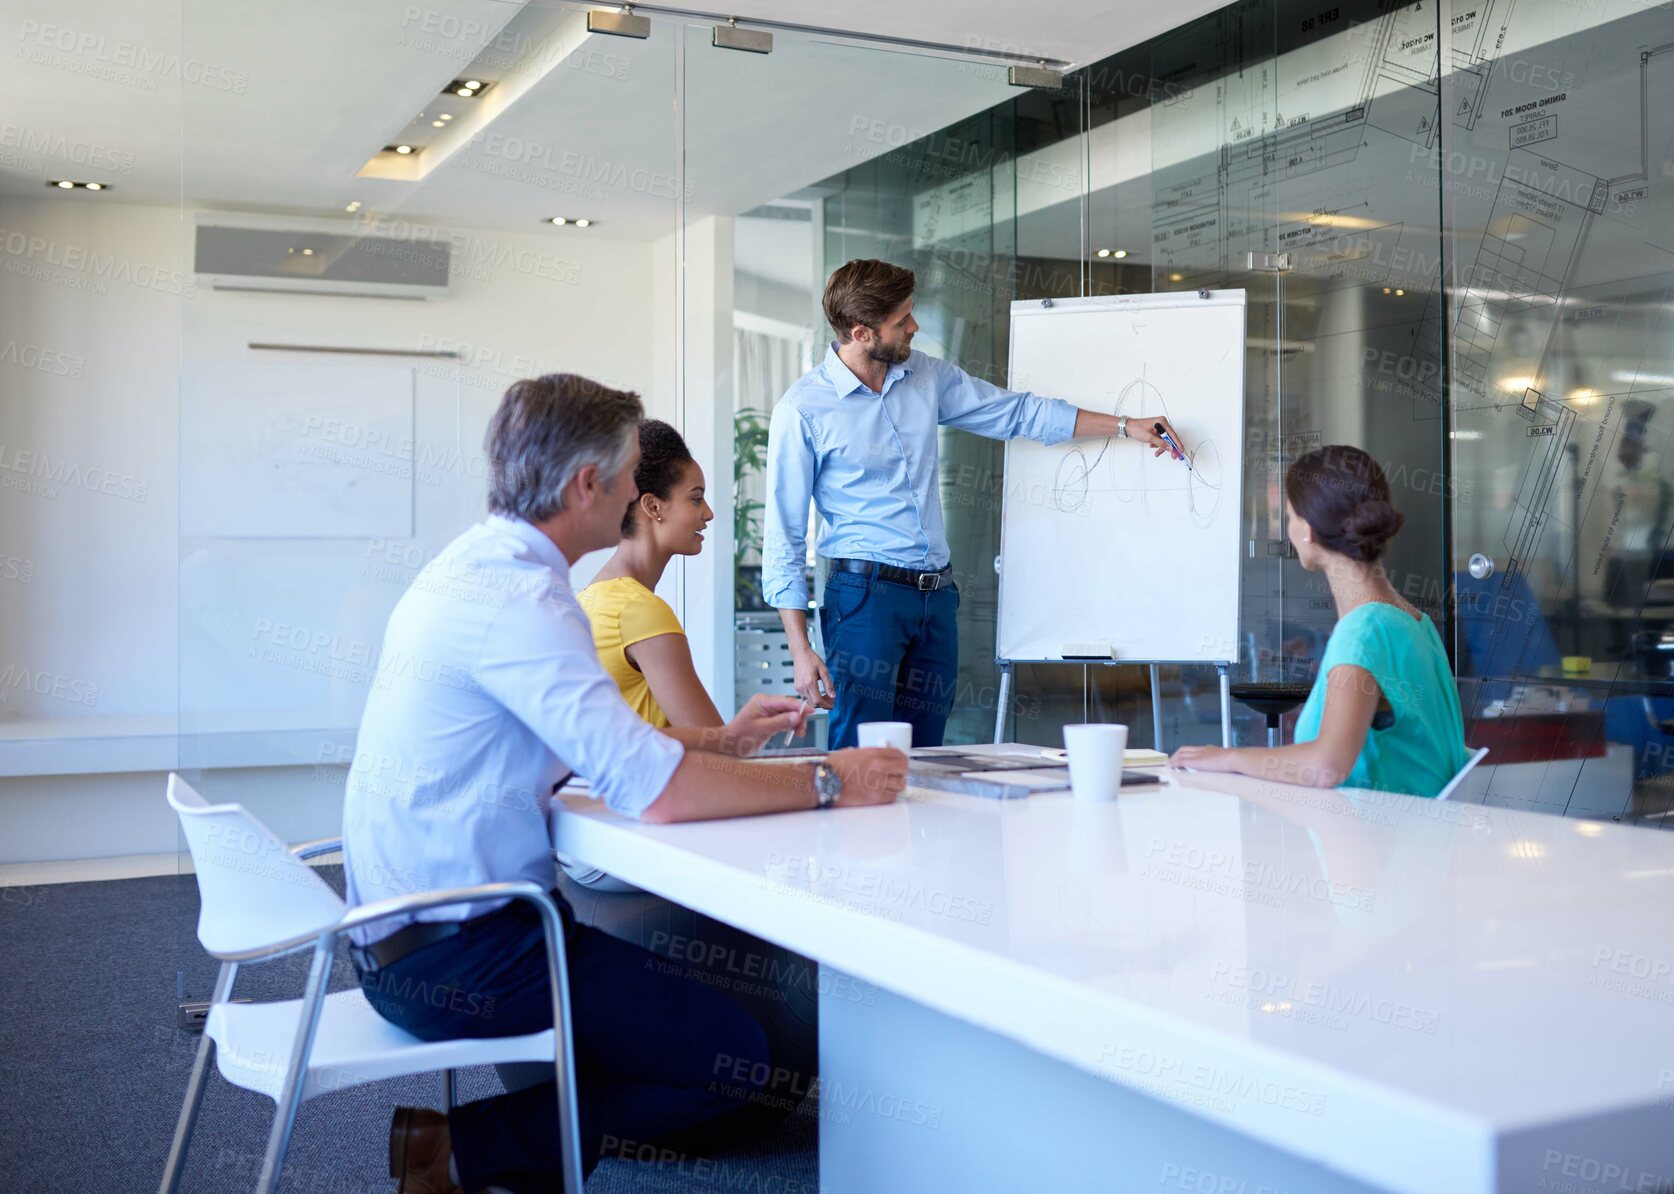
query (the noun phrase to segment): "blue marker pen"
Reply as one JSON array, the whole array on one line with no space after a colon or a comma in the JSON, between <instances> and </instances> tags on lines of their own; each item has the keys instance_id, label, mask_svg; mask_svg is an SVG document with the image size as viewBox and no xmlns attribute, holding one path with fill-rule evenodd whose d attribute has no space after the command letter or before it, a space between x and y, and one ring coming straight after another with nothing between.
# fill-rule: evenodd
<instances>
[{"instance_id":1,"label":"blue marker pen","mask_svg":"<svg viewBox=\"0 0 1674 1194\"><path fill-rule=\"evenodd\" d=\"M1154 424L1154 429L1178 459L1187 464L1189 471L1192 467L1190 462L1171 436L1165 429L1162 423L1158 422Z\"/></svg>"}]
</instances>

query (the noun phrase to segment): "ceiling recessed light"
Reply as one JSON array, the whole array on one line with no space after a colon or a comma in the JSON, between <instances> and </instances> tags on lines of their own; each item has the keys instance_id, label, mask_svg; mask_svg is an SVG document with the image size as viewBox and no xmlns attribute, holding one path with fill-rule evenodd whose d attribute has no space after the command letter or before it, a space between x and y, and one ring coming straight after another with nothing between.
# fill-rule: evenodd
<instances>
[{"instance_id":1,"label":"ceiling recessed light","mask_svg":"<svg viewBox=\"0 0 1674 1194\"><path fill-rule=\"evenodd\" d=\"M589 227L592 222L590 219L584 218L580 218L575 221L576 226L581 227Z\"/></svg>"},{"instance_id":2,"label":"ceiling recessed light","mask_svg":"<svg viewBox=\"0 0 1674 1194\"><path fill-rule=\"evenodd\" d=\"M1107 258L1111 256L1111 250L1105 248L1097 249L1096 255L1100 258Z\"/></svg>"},{"instance_id":3,"label":"ceiling recessed light","mask_svg":"<svg viewBox=\"0 0 1674 1194\"><path fill-rule=\"evenodd\" d=\"M1404 289L1397 288L1394 294L1398 297L1403 297L1405 293Z\"/></svg>"},{"instance_id":4,"label":"ceiling recessed light","mask_svg":"<svg viewBox=\"0 0 1674 1194\"><path fill-rule=\"evenodd\" d=\"M433 127L440 128L446 127L444 122L440 120L431 121Z\"/></svg>"},{"instance_id":5,"label":"ceiling recessed light","mask_svg":"<svg viewBox=\"0 0 1674 1194\"><path fill-rule=\"evenodd\" d=\"M314 254L314 250L311 248L303 248L303 255L310 256Z\"/></svg>"},{"instance_id":6,"label":"ceiling recessed light","mask_svg":"<svg viewBox=\"0 0 1674 1194\"><path fill-rule=\"evenodd\" d=\"M66 189L72 189L76 186L74 182L67 180L59 180L52 184L59 188Z\"/></svg>"},{"instance_id":7,"label":"ceiling recessed light","mask_svg":"<svg viewBox=\"0 0 1674 1194\"><path fill-rule=\"evenodd\" d=\"M474 90L481 88L482 84L479 80L468 80L463 83L465 88Z\"/></svg>"},{"instance_id":8,"label":"ceiling recessed light","mask_svg":"<svg viewBox=\"0 0 1674 1194\"><path fill-rule=\"evenodd\" d=\"M87 190L97 191L103 189L103 184L96 182L91 182L84 185Z\"/></svg>"},{"instance_id":9,"label":"ceiling recessed light","mask_svg":"<svg viewBox=\"0 0 1674 1194\"><path fill-rule=\"evenodd\" d=\"M453 117L451 113L440 113L439 118L443 121L451 120Z\"/></svg>"},{"instance_id":10,"label":"ceiling recessed light","mask_svg":"<svg viewBox=\"0 0 1674 1194\"><path fill-rule=\"evenodd\" d=\"M1128 255L1128 251L1118 249L1113 252L1112 256L1118 259L1123 259Z\"/></svg>"},{"instance_id":11,"label":"ceiling recessed light","mask_svg":"<svg viewBox=\"0 0 1674 1194\"><path fill-rule=\"evenodd\" d=\"M294 254L297 250L293 247L289 247L287 250L287 254Z\"/></svg>"},{"instance_id":12,"label":"ceiling recessed light","mask_svg":"<svg viewBox=\"0 0 1674 1194\"><path fill-rule=\"evenodd\" d=\"M352 213L358 210L362 206L361 201L352 201L346 205L345 210Z\"/></svg>"},{"instance_id":13,"label":"ceiling recessed light","mask_svg":"<svg viewBox=\"0 0 1674 1194\"><path fill-rule=\"evenodd\" d=\"M562 226L567 224L568 222L567 218L560 216L558 217L553 217L550 219L550 223L557 226Z\"/></svg>"},{"instance_id":14,"label":"ceiling recessed light","mask_svg":"<svg viewBox=\"0 0 1674 1194\"><path fill-rule=\"evenodd\" d=\"M1179 273L1173 273L1169 275L1169 281L1178 282L1183 280L1183 275Z\"/></svg>"},{"instance_id":15,"label":"ceiling recessed light","mask_svg":"<svg viewBox=\"0 0 1674 1194\"><path fill-rule=\"evenodd\" d=\"M403 144L394 147L396 153L405 155L410 154L414 151L412 146Z\"/></svg>"}]
</instances>

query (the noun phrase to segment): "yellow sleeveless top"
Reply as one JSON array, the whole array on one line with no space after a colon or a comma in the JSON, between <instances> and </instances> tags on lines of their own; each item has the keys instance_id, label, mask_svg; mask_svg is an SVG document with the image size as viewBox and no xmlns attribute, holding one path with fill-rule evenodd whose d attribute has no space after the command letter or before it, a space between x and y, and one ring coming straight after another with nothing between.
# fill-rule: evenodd
<instances>
[{"instance_id":1,"label":"yellow sleeveless top","mask_svg":"<svg viewBox=\"0 0 1674 1194\"><path fill-rule=\"evenodd\" d=\"M590 622L598 658L628 704L641 718L659 729L670 724L652 693L645 676L629 661L625 649L638 642L668 633L684 634L683 629L670 606L638 581L629 577L617 577L591 583L578 594L578 600Z\"/></svg>"}]
</instances>

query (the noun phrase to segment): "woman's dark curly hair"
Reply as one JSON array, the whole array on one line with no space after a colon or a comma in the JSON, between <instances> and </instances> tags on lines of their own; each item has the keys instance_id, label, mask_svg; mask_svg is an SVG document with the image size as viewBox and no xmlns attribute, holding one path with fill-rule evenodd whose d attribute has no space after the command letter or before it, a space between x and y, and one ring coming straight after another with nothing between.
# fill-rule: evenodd
<instances>
[{"instance_id":1,"label":"woman's dark curly hair","mask_svg":"<svg viewBox=\"0 0 1674 1194\"><path fill-rule=\"evenodd\" d=\"M1387 543L1402 527L1405 516L1390 503L1390 488L1381 466L1361 448L1345 445L1327 445L1298 458L1287 470L1284 481L1285 493L1295 511L1309 524L1323 547L1363 563L1379 559Z\"/></svg>"},{"instance_id":2,"label":"woman's dark curly hair","mask_svg":"<svg viewBox=\"0 0 1674 1194\"><path fill-rule=\"evenodd\" d=\"M694 458L682 437L675 428L663 421L651 419L639 424L640 459L633 475L640 494L651 494L667 502L686 464L694 462ZM626 536L633 532L638 506L637 501L627 508L622 525L622 533Z\"/></svg>"}]
</instances>

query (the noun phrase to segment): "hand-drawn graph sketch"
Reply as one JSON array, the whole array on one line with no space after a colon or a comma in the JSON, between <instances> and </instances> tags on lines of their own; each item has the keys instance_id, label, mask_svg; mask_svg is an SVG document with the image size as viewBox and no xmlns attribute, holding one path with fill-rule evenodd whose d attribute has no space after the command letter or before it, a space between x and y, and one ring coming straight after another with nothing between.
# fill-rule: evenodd
<instances>
[{"instance_id":1,"label":"hand-drawn graph sketch","mask_svg":"<svg viewBox=\"0 0 1674 1194\"><path fill-rule=\"evenodd\" d=\"M1122 503L1136 503L1148 512L1155 503L1183 493L1185 506L1195 526L1206 527L1214 520L1221 490L1221 456L1212 434L1186 446L1184 467L1169 454L1157 458L1153 452L1109 451L1114 439L1105 439L1092 447L1072 446L1064 449L1056 473L1050 499L1061 512L1073 514L1083 510L1094 493L1109 493ZM1110 413L1132 417L1161 415L1172 423L1174 416L1161 391L1142 375L1121 386Z\"/></svg>"}]
</instances>

